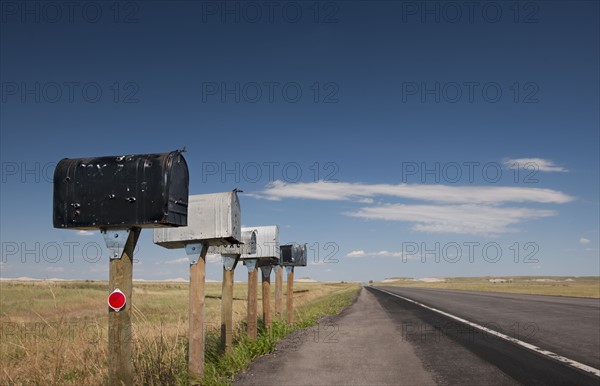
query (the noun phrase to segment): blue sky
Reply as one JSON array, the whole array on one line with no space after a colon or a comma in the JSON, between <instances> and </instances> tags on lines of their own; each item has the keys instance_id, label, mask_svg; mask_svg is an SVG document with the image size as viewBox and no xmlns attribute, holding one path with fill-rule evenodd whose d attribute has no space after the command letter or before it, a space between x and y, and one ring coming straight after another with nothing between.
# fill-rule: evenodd
<instances>
[{"instance_id":1,"label":"blue sky","mask_svg":"<svg viewBox=\"0 0 600 386\"><path fill-rule=\"evenodd\" d=\"M1 196L2 277L107 279L109 263L100 233L90 233L52 229L52 171L60 158L162 152L186 147L193 195L241 188L242 224L249 226L279 224L282 242L306 242L310 245L309 266L298 270L297 276L325 280L374 280L395 276L599 275L599 83L599 4L593 1L473 2L471 7L457 2L362 1L222 2L207 1L85 2L77 6L31 2L2 2L0 69L2 85L0 124L2 173ZM188 277L185 252L162 249L152 243L151 231L142 231L133 276L149 280ZM222 272L217 257L211 257L206 277L219 280ZM238 267L235 279L245 280L245 268Z\"/></svg>"}]
</instances>

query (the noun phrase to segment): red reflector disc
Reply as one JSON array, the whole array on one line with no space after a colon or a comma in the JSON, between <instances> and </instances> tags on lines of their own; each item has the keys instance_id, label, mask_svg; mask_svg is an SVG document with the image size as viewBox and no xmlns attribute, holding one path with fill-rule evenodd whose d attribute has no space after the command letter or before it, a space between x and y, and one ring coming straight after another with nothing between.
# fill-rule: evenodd
<instances>
[{"instance_id":1,"label":"red reflector disc","mask_svg":"<svg viewBox=\"0 0 600 386\"><path fill-rule=\"evenodd\" d=\"M115 311L119 311L124 307L126 302L126 298L125 294L118 289L116 289L109 295L108 299L108 303L109 307Z\"/></svg>"}]
</instances>

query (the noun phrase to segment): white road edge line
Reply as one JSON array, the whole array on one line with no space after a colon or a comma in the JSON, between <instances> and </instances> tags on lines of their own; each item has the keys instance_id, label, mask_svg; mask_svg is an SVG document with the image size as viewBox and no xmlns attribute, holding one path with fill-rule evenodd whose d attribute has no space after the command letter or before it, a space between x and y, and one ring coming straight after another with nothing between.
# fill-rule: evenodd
<instances>
[{"instance_id":1,"label":"white road edge line","mask_svg":"<svg viewBox=\"0 0 600 386\"><path fill-rule=\"evenodd\" d=\"M448 313L402 296L379 288L369 287L374 289L402 299L438 313L465 324L513 343L535 352L566 364L594 375L600 378L600 370L565 357L559 355L555 353L538 347L529 343L517 339L485 327Z\"/></svg>"}]
</instances>

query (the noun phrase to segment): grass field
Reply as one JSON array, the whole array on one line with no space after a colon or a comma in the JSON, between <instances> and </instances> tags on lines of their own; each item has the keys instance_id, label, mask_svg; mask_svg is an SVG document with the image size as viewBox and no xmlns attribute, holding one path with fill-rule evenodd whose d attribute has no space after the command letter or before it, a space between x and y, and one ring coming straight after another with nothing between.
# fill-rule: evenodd
<instances>
[{"instance_id":1,"label":"grass field","mask_svg":"<svg viewBox=\"0 0 600 386\"><path fill-rule=\"evenodd\" d=\"M540 277L517 276L513 277L469 277L443 278L439 281L417 280L410 278L387 279L382 282L377 282L372 284L379 285L387 285L409 287L448 289L513 293L581 297L600 298L600 277Z\"/></svg>"},{"instance_id":2,"label":"grass field","mask_svg":"<svg viewBox=\"0 0 600 386\"><path fill-rule=\"evenodd\" d=\"M63 282L34 281L30 282L0 282L0 364L0 384L100 385L107 383L107 282L73 281ZM233 309L235 330L233 354L226 356L221 353L219 347L220 303L221 283L208 283L205 309L207 338L205 379L196 381L206 384L226 384L231 382L234 373L245 368L253 358L271 351L277 340L296 329L312 325L322 316L337 313L351 302L359 287L357 283L294 283L295 324L290 326L276 320L271 331L260 329L258 341L247 341L243 332L246 309L247 284L235 283ZM188 283L163 283L135 282L133 297L134 367L136 371L136 384L187 384ZM258 313L263 314L260 299Z\"/></svg>"}]
</instances>

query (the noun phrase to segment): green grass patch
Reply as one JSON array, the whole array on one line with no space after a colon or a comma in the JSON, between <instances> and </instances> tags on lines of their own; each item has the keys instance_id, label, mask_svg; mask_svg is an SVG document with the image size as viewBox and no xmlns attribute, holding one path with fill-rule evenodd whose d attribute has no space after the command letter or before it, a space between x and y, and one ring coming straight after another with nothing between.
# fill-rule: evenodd
<instances>
[{"instance_id":1,"label":"green grass patch","mask_svg":"<svg viewBox=\"0 0 600 386\"><path fill-rule=\"evenodd\" d=\"M239 334L233 346L232 353L228 355L220 353L218 348L219 338L215 333L209 340L209 346L204 379L197 384L208 385L230 385L233 381L235 374L247 368L254 359L273 352L278 341L297 330L316 325L321 318L330 315L336 315L352 303L358 294L359 285L344 288L328 296L316 300L296 310L294 323L289 325L282 321L274 320L270 331L263 326L259 328L257 340L253 341L243 334Z\"/></svg>"},{"instance_id":2,"label":"green grass patch","mask_svg":"<svg viewBox=\"0 0 600 386\"><path fill-rule=\"evenodd\" d=\"M205 374L203 379L195 379L188 374L187 365L188 340L183 328L177 340L167 339L162 332L150 334L153 338L147 339L141 336L136 337L136 356L134 360L134 366L136 374L136 384L153 385L228 385L232 384L235 374L247 368L254 359L273 352L278 341L297 330L310 327L316 325L320 319L326 316L339 314L344 308L352 304L358 293L359 285L345 285L331 294L317 299L295 310L295 323L289 324L282 320L274 320L271 329L266 329L260 319L257 339L253 341L248 338L245 333L245 323L240 323L234 335L234 340L231 354L224 354L220 347L220 337L218 332L214 329L207 331L205 339Z\"/></svg>"}]
</instances>

